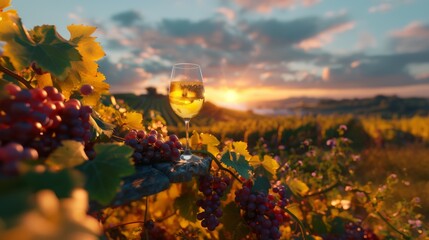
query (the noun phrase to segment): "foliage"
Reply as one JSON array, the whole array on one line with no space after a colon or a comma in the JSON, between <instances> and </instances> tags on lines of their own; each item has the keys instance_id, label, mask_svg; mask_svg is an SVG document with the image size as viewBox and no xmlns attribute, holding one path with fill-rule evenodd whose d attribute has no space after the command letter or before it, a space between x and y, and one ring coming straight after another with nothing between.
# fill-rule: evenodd
<instances>
[{"instance_id":1,"label":"foliage","mask_svg":"<svg viewBox=\"0 0 429 240\"><path fill-rule=\"evenodd\" d=\"M427 239L427 227L421 214L416 211L420 206L420 200L412 196L399 201L393 194L398 185L404 182L397 174L391 174L377 184L361 180L357 174L362 157L358 151L365 151L372 143L382 148L412 134L410 141L429 140L425 118L421 117L406 120L374 118L363 120L348 116L265 118L257 117L251 113L227 112L231 118L222 118L223 110L208 106L219 117L208 126L203 126L190 137L190 145L194 153L211 159L210 174L223 181L211 181L211 177L202 177L212 189L198 188L195 180L171 184L167 190L118 206L111 203L120 190L127 190L122 183L124 179L134 179L126 187L141 186L144 181L157 182L154 176L136 179L133 174L142 170L130 161L135 151L124 144L125 132L133 129L155 131L159 140L168 137L165 122L174 122L163 97L155 94L158 113L146 111L146 118L113 97L106 101L102 95L108 94L108 85L96 62L105 54L93 35L95 27L72 25L68 27L71 36L68 40L59 35L54 26L48 25L38 26L31 30L24 28L17 12L13 10L5 10L11 2L3 0L0 4L0 39L4 44L0 63L1 77L0 100L27 101L26 95L37 92L23 91L29 89L39 89L38 93L61 91L52 95L60 99L57 104L72 102L77 109L69 113L77 125L91 124L92 134L91 139L63 140L59 146L47 145L49 155L43 156L26 143L10 145L0 141L0 239L24 239L28 238L51 239L95 239L101 234L110 239L242 239L263 236L267 231L277 239L337 239L364 234L373 238ZM215 214L221 225L211 224L208 232L197 219L207 219ZM85 121L77 110L81 104L92 107L93 113ZM46 122L34 139L40 140L43 132L54 124ZM174 161L166 165L171 173L182 162ZM83 85L90 85L93 90L84 94L79 91ZM17 84L24 89L19 97L12 94L19 88L9 82ZM8 121L5 112L0 111L0 121ZM101 224L87 214L89 202L91 207L89 211ZM140 152L144 151L142 145L134 144ZM207 216L198 217L204 208ZM204 199L211 204L207 205L197 199ZM17 105L26 108L29 103ZM55 133L51 138L60 138Z\"/></svg>"}]
</instances>

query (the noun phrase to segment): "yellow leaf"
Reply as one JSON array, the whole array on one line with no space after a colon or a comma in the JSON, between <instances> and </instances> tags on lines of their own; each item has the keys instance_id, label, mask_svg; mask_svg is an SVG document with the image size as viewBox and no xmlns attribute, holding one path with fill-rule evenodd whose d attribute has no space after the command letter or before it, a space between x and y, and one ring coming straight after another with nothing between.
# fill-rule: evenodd
<instances>
[{"instance_id":1,"label":"yellow leaf","mask_svg":"<svg viewBox=\"0 0 429 240\"><path fill-rule=\"evenodd\" d=\"M189 140L189 144L193 149L197 148L200 143L201 143L199 135L196 131L193 131L193 133Z\"/></svg>"},{"instance_id":2,"label":"yellow leaf","mask_svg":"<svg viewBox=\"0 0 429 240\"><path fill-rule=\"evenodd\" d=\"M215 146L218 146L220 143L218 139L214 136L210 134L207 134L201 133L200 136L202 143L203 144L207 145L207 151L214 155L215 156L219 153L219 149Z\"/></svg>"},{"instance_id":3,"label":"yellow leaf","mask_svg":"<svg viewBox=\"0 0 429 240\"><path fill-rule=\"evenodd\" d=\"M220 143L218 139L214 136L210 134L206 134L202 133L200 135L202 141L202 145L203 144L214 146L218 146Z\"/></svg>"},{"instance_id":4,"label":"yellow leaf","mask_svg":"<svg viewBox=\"0 0 429 240\"><path fill-rule=\"evenodd\" d=\"M299 204L295 203L294 203L287 205L287 209L300 220L302 221L304 219L303 214L300 208L299 209Z\"/></svg>"},{"instance_id":5,"label":"yellow leaf","mask_svg":"<svg viewBox=\"0 0 429 240\"><path fill-rule=\"evenodd\" d=\"M253 156L252 156L249 161L249 164L254 168L255 168L261 165L263 163L260 160L259 156L257 155Z\"/></svg>"},{"instance_id":6,"label":"yellow leaf","mask_svg":"<svg viewBox=\"0 0 429 240\"><path fill-rule=\"evenodd\" d=\"M96 29L96 27L83 25L73 25L75 24L67 26L67 28L71 35L70 40L77 43L81 38L85 38L90 37L90 35L94 33Z\"/></svg>"},{"instance_id":7,"label":"yellow leaf","mask_svg":"<svg viewBox=\"0 0 429 240\"><path fill-rule=\"evenodd\" d=\"M43 88L47 86L53 86L52 78L50 73L46 73L42 75L37 75L36 73L35 77L37 81L37 87L39 88Z\"/></svg>"},{"instance_id":8,"label":"yellow leaf","mask_svg":"<svg viewBox=\"0 0 429 240\"><path fill-rule=\"evenodd\" d=\"M100 59L105 56L105 53L100 44L92 39L90 37L79 42L77 49L84 59L86 59L95 61Z\"/></svg>"},{"instance_id":9,"label":"yellow leaf","mask_svg":"<svg viewBox=\"0 0 429 240\"><path fill-rule=\"evenodd\" d=\"M287 184L293 193L303 196L309 191L309 187L303 182L298 179L294 178L295 179L291 179Z\"/></svg>"},{"instance_id":10,"label":"yellow leaf","mask_svg":"<svg viewBox=\"0 0 429 240\"><path fill-rule=\"evenodd\" d=\"M236 152L245 157L245 159L250 159L252 157L247 150L247 146L248 147L246 142L238 141L240 142L233 142L233 144L235 152Z\"/></svg>"},{"instance_id":11,"label":"yellow leaf","mask_svg":"<svg viewBox=\"0 0 429 240\"><path fill-rule=\"evenodd\" d=\"M262 166L269 172L273 175L277 174L276 173L276 171L279 167L279 165L276 160L272 158L272 157L268 155L264 155L264 160L262 162Z\"/></svg>"},{"instance_id":12,"label":"yellow leaf","mask_svg":"<svg viewBox=\"0 0 429 240\"><path fill-rule=\"evenodd\" d=\"M11 0L0 0L0 11L4 9L5 8L9 7L10 5Z\"/></svg>"},{"instance_id":13,"label":"yellow leaf","mask_svg":"<svg viewBox=\"0 0 429 240\"><path fill-rule=\"evenodd\" d=\"M18 34L22 34L21 31L21 22L19 17L16 11L14 10L10 10L3 12L1 12L1 6L0 9L0 40L5 41L13 40Z\"/></svg>"},{"instance_id":14,"label":"yellow leaf","mask_svg":"<svg viewBox=\"0 0 429 240\"><path fill-rule=\"evenodd\" d=\"M124 124L126 128L131 129L143 129L142 120L143 122L143 117L141 113L135 112L128 112L125 117Z\"/></svg>"}]
</instances>

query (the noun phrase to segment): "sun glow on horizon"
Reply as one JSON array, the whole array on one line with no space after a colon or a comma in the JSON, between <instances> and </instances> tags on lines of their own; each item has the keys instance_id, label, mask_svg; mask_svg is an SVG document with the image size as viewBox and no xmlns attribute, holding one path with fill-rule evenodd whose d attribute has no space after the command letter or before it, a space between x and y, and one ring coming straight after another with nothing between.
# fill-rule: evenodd
<instances>
[{"instance_id":1,"label":"sun glow on horizon","mask_svg":"<svg viewBox=\"0 0 429 240\"><path fill-rule=\"evenodd\" d=\"M237 100L239 100L239 96L236 90L230 89L225 92L224 92L223 96L223 100L226 102L231 103L237 103Z\"/></svg>"}]
</instances>

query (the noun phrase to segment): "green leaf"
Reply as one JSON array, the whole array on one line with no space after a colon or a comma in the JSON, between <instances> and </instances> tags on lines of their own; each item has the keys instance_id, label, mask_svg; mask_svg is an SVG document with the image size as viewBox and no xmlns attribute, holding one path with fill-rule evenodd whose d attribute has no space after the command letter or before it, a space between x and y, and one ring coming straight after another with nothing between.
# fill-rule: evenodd
<instances>
[{"instance_id":1,"label":"green leaf","mask_svg":"<svg viewBox=\"0 0 429 240\"><path fill-rule=\"evenodd\" d=\"M103 134L110 138L112 136L113 132L113 130L116 126L113 124L112 124L105 122L99 117L98 117L94 112L90 118L90 123L94 130L96 135L99 136L102 134Z\"/></svg>"},{"instance_id":2,"label":"green leaf","mask_svg":"<svg viewBox=\"0 0 429 240\"><path fill-rule=\"evenodd\" d=\"M88 159L84 151L84 145L79 142L71 140L62 141L62 146L59 147L52 152L47 159L46 163L50 166L56 169L72 168L82 163Z\"/></svg>"},{"instance_id":3,"label":"green leaf","mask_svg":"<svg viewBox=\"0 0 429 240\"><path fill-rule=\"evenodd\" d=\"M223 227L220 234L224 233L224 239L244 239L246 235L250 232L250 230L246 223L244 221L240 213L240 209L239 208L235 203L231 202L230 201L223 209L223 216L220 220L223 225ZM226 234L232 234L232 236L226 236Z\"/></svg>"},{"instance_id":4,"label":"green leaf","mask_svg":"<svg viewBox=\"0 0 429 240\"><path fill-rule=\"evenodd\" d=\"M4 48L4 55L8 56L16 69L21 70L30 65L33 61L44 70L50 72L56 76L64 76L67 71L71 66L71 61L77 61L81 60L81 56L73 44L62 38L56 31L55 26L49 25L44 25L42 26L38 26L29 32L31 38L26 37L17 34L13 40L8 41Z\"/></svg>"},{"instance_id":5,"label":"green leaf","mask_svg":"<svg viewBox=\"0 0 429 240\"><path fill-rule=\"evenodd\" d=\"M47 171L42 173L32 172L27 173L24 177L30 189L34 192L44 189L49 189L55 192L58 198L64 198L69 197L74 188L81 187L83 186L83 179L81 173L73 169L67 169L57 172L51 172Z\"/></svg>"},{"instance_id":6,"label":"green leaf","mask_svg":"<svg viewBox=\"0 0 429 240\"><path fill-rule=\"evenodd\" d=\"M0 219L8 221L18 216L30 208L29 195L30 197L31 192L26 189L17 189L15 191L0 195Z\"/></svg>"},{"instance_id":7,"label":"green leaf","mask_svg":"<svg viewBox=\"0 0 429 240\"><path fill-rule=\"evenodd\" d=\"M107 205L112 200L120 186L121 178L133 174L135 171L130 158L133 153L133 149L127 146L109 143L107 144L98 144L93 147L96 153L96 158L90 161L88 161L78 167L78 169L84 173L86 177L85 187L89 193L90 199L97 201L103 205Z\"/></svg>"},{"instance_id":8,"label":"green leaf","mask_svg":"<svg viewBox=\"0 0 429 240\"><path fill-rule=\"evenodd\" d=\"M294 178L287 182L287 184L293 193L297 195L303 196L309 191L309 187L303 182L298 179Z\"/></svg>"},{"instance_id":9,"label":"green leaf","mask_svg":"<svg viewBox=\"0 0 429 240\"><path fill-rule=\"evenodd\" d=\"M264 176L260 176L256 177L254 184L252 188L252 191L258 192L263 192L264 194L268 194L268 191L271 186L270 182L268 178Z\"/></svg>"},{"instance_id":10,"label":"green leaf","mask_svg":"<svg viewBox=\"0 0 429 240\"><path fill-rule=\"evenodd\" d=\"M313 230L314 233L323 234L327 233L328 231L327 227L323 219L323 217L322 215L313 213L312 215L311 222Z\"/></svg>"},{"instance_id":11,"label":"green leaf","mask_svg":"<svg viewBox=\"0 0 429 240\"><path fill-rule=\"evenodd\" d=\"M247 179L250 177L249 173L252 169L248 161L246 161L244 156L240 155L237 160L237 153L228 151L222 155L221 160L224 164L235 169L237 172L239 174L243 177Z\"/></svg>"},{"instance_id":12,"label":"green leaf","mask_svg":"<svg viewBox=\"0 0 429 240\"><path fill-rule=\"evenodd\" d=\"M31 194L31 191L26 184L22 177L16 177L11 179L4 179L0 180L0 219L5 220L6 224L10 223L16 217L31 207L31 202L27 200Z\"/></svg>"},{"instance_id":13,"label":"green leaf","mask_svg":"<svg viewBox=\"0 0 429 240\"><path fill-rule=\"evenodd\" d=\"M174 208L179 210L180 215L187 220L192 222L196 222L196 217L198 209L196 205L196 197L194 193L192 192L187 192L176 198L174 202Z\"/></svg>"}]
</instances>

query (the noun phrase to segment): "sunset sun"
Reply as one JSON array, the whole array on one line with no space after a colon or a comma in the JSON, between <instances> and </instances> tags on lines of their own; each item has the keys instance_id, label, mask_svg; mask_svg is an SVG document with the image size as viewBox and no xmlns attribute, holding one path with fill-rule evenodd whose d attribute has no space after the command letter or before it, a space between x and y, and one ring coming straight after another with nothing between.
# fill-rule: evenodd
<instances>
[{"instance_id":1,"label":"sunset sun","mask_svg":"<svg viewBox=\"0 0 429 240\"><path fill-rule=\"evenodd\" d=\"M234 90L232 89L230 89L226 91L223 96L224 99L223 100L230 103L233 103L237 101L239 97L238 93Z\"/></svg>"}]
</instances>

